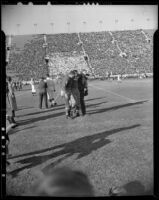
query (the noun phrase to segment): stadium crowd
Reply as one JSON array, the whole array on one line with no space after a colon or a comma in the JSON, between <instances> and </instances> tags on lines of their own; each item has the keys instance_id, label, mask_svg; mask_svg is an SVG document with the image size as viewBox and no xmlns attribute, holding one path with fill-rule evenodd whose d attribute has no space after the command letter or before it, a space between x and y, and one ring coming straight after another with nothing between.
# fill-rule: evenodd
<instances>
[{"instance_id":1,"label":"stadium crowd","mask_svg":"<svg viewBox=\"0 0 159 200\"><path fill-rule=\"evenodd\" d=\"M45 62L45 58L46 54L49 56L50 60L49 59L50 69L55 74L64 73L68 71L72 70L72 66L79 65L84 65L85 69L87 67L89 72L94 71L94 77L105 77L110 71L113 75L124 74L134 74L137 70L141 73L151 73L153 70L153 51L152 34L150 35L142 30L136 30L132 31L124 31L102 32L81 33L46 35L46 41L44 41L43 35L34 36L34 38L24 45L24 50L17 52L15 50L15 44L12 45L10 53L10 61L6 69L11 69L18 73L22 75L25 81L31 77L35 78L35 77L39 78L47 73L47 67ZM89 59L89 63L92 70L89 69L84 59L85 53Z\"/></svg>"}]
</instances>

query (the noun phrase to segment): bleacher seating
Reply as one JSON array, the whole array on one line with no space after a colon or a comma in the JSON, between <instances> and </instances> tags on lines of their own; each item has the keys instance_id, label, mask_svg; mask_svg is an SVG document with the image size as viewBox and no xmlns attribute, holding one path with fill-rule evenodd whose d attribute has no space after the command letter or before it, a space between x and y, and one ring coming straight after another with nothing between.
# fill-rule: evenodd
<instances>
[{"instance_id":1,"label":"bleacher seating","mask_svg":"<svg viewBox=\"0 0 159 200\"><path fill-rule=\"evenodd\" d=\"M56 53L60 53L69 52L71 56L72 53L80 53L81 51L81 47L76 44L80 41L79 40L78 37L76 33L72 33L74 34L59 34L51 35L47 35L48 51L51 52Z\"/></svg>"},{"instance_id":2,"label":"bleacher seating","mask_svg":"<svg viewBox=\"0 0 159 200\"><path fill-rule=\"evenodd\" d=\"M111 74L131 74L136 73L137 70L142 73L146 72L149 73L153 71L153 30L136 30L134 31L121 31L103 32L81 33L46 35L47 48L47 52L50 58L49 65L51 73L55 74L64 73L74 68L78 69L82 68L86 68L91 73L93 70L95 76L106 76L108 71L113 73ZM16 37L16 42L13 41L10 53L10 61L7 67L8 70L12 70L21 75L25 79L30 79L30 77L38 78L46 75L45 50L43 46L44 42L44 35L32 35L23 41L23 48L17 46L18 40ZM84 55L87 55L89 64L92 70L88 69L87 63L84 58ZM23 40L22 36L19 36L21 41Z\"/></svg>"}]
</instances>

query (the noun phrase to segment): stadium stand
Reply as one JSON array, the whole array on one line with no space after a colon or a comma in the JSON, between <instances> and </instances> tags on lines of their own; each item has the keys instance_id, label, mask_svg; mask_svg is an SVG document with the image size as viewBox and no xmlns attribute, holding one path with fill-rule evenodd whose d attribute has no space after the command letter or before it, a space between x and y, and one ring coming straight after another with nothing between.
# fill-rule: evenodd
<instances>
[{"instance_id":1,"label":"stadium stand","mask_svg":"<svg viewBox=\"0 0 159 200\"><path fill-rule=\"evenodd\" d=\"M153 69L153 30L136 30L132 31L115 31L83 33L62 34L46 35L46 47L49 58L49 64L50 74L58 74L65 73L72 69L77 69L85 68L92 76L92 72L95 77L106 77L110 72L114 75L123 74L127 74L142 73L152 73ZM28 36L13 36L10 54L9 63L6 70L12 70L17 73L25 80L29 79L32 77L37 79L42 76L45 76L46 72L46 66L45 59L46 53L44 43L44 35L32 35ZM24 43L21 46L17 43Z\"/></svg>"},{"instance_id":2,"label":"stadium stand","mask_svg":"<svg viewBox=\"0 0 159 200\"><path fill-rule=\"evenodd\" d=\"M67 73L65 72L72 70L70 69L75 69L88 68L85 61L83 56L83 52L81 47L79 44L79 39L77 34L73 33L74 34L63 34L47 35L48 50L50 59L49 65L50 63L50 73L52 74Z\"/></svg>"}]
</instances>

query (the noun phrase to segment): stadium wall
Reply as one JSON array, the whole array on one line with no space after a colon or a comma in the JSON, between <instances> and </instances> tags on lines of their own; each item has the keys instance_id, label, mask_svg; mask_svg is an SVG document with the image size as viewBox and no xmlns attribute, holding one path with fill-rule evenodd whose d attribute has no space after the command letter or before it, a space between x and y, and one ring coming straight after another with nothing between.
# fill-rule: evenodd
<instances>
[{"instance_id":1,"label":"stadium wall","mask_svg":"<svg viewBox=\"0 0 159 200\"><path fill-rule=\"evenodd\" d=\"M151 29L157 29L157 18L158 20L157 5L142 5L138 6L134 5L123 5L125 6L107 5L103 6L99 5L81 5L76 6L70 5L48 5L44 6L40 5L23 5L2 5L2 29L6 35L17 35L40 34L54 34L63 33L86 32L114 31L121 30Z\"/></svg>"}]
</instances>

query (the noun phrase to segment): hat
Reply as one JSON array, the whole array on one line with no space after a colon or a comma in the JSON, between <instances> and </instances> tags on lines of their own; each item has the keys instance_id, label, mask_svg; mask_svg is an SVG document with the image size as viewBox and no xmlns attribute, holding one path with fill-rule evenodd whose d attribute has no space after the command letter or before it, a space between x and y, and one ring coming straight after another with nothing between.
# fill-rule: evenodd
<instances>
[{"instance_id":1,"label":"hat","mask_svg":"<svg viewBox=\"0 0 159 200\"><path fill-rule=\"evenodd\" d=\"M75 72L73 70L69 72L69 75L75 76Z\"/></svg>"}]
</instances>

